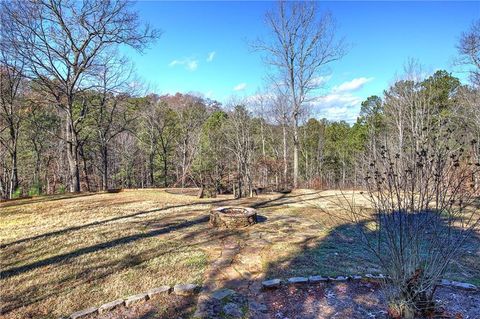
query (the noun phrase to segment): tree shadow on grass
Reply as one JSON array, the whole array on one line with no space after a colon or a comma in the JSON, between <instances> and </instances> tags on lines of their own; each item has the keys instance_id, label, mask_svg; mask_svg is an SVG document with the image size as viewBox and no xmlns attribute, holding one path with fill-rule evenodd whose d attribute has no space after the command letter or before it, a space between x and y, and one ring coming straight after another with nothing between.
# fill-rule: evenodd
<instances>
[{"instance_id":1,"label":"tree shadow on grass","mask_svg":"<svg viewBox=\"0 0 480 319\"><path fill-rule=\"evenodd\" d=\"M17 291L11 291L2 295L2 305L1 314L7 314L15 310L41 303L50 298L59 297L72 291L79 287L93 283L101 286L103 281L112 275L137 268L142 272L144 276L154 275L141 270L152 260L178 252L184 249L198 249L202 246L234 235L220 231L210 232L205 236L206 226L191 232L191 236L181 236L183 243L179 245L173 245L165 250L154 247L150 249L141 251L137 254L126 256L122 259L110 259L97 263L87 268L80 266L74 272L55 280L55 282L51 282L19 287ZM17 269L15 274L10 273L11 276L17 275L21 272L27 273L37 267L42 267L49 264L69 262L76 257L99 250L125 244L139 239L146 238L168 233L182 232L194 226L206 225L209 216L203 216L196 219L178 224L164 224L164 228L158 228L158 224L150 225L154 230L139 235L123 237L116 240L78 250L67 254L60 255ZM182 306L191 306L191 300L183 305L182 300L178 300L178 312L183 312ZM41 307L35 307L37 311L34 316L41 316ZM132 288L131 294L142 292ZM171 284L163 281L160 285ZM2 280L7 278L2 273ZM77 301L81 307L81 299ZM165 308L162 312L169 313ZM88 304L83 307L93 306ZM148 288L153 288L154 284Z\"/></svg>"},{"instance_id":2,"label":"tree shadow on grass","mask_svg":"<svg viewBox=\"0 0 480 319\"><path fill-rule=\"evenodd\" d=\"M208 221L208 216L202 216L193 220L184 222L179 224L169 224L165 227L147 232L119 238L109 241L86 247L81 248L74 251L47 258L25 265L11 268L4 271L0 272L0 277L4 279L41 267L52 265L57 263L64 262L76 257L106 249L112 248L120 245L124 245L141 239L152 237L183 229L199 224L204 223Z\"/></svg>"},{"instance_id":3,"label":"tree shadow on grass","mask_svg":"<svg viewBox=\"0 0 480 319\"><path fill-rule=\"evenodd\" d=\"M41 282L36 286L25 287L2 295L2 301L7 307L2 308L2 314L53 298L90 282L95 282L101 285L104 279L116 273L136 267L140 267L148 262L165 254L172 254L184 247L197 247L221 240L236 240L245 248L245 243L252 238L247 230L229 231L219 231L207 227L208 213L194 218L182 217L181 213L175 215L183 220L173 223L154 218L147 221L133 220L128 223L143 223L146 231L136 234L119 238L48 258L19 267L7 269L10 278L20 274L28 275L29 271L43 267L72 262L78 257L135 242L142 239L168 234L176 235L172 240L183 243L163 251L152 248L124 258L124 260L108 259L91 269L80 268L74 273L58 279L56 283L52 283L51 289L45 289ZM370 256L366 256L356 236L356 223L344 223L334 228L322 240L309 238L301 243L291 243L298 248L291 254L268 264L266 270L266 278L279 277L283 278L316 274L331 276L370 272L375 273L376 264ZM241 280L230 280L223 283L224 287L236 288L247 282L246 286L238 291L255 300L259 300L266 305L269 313L285 311L276 306L290 299L294 304L285 303L290 308L306 316L292 314L289 318L318 318L311 314L313 303L323 307L324 318L333 318L335 314L347 309L354 293L356 300L364 298L365 302L372 302L371 306L356 310L363 314L359 318L365 318L363 310L377 312L371 290L376 287L362 286L358 287L343 283L325 284L314 287L308 286L303 288L285 287L275 292L263 292L255 288L261 286L262 278L245 277ZM173 318L170 314L157 309L151 309L144 313L149 318ZM477 267L476 277L480 277L478 267L478 235L470 246L476 261L471 268ZM175 313L189 313L191 305L179 303ZM263 207L276 207L266 205L275 204L285 196L263 201ZM266 226L277 219L269 215L269 219L260 224ZM263 253L274 254L269 247L265 247ZM332 292L340 302L330 301ZM146 276L155 276L155 274L141 272ZM225 200L236 205L238 201ZM354 314L343 318L356 318ZM194 203L193 205L210 203ZM263 294L262 300L258 297Z\"/></svg>"},{"instance_id":4,"label":"tree shadow on grass","mask_svg":"<svg viewBox=\"0 0 480 319\"><path fill-rule=\"evenodd\" d=\"M9 291L2 294L2 314L7 314L18 309L37 305L34 316L40 316L45 314L45 309L42 310L42 302L68 293L73 290L95 283L101 284L103 280L112 275L147 264L149 261L175 252L184 248L193 248L208 245L231 236L238 236L237 232L213 231L207 226L208 212L202 212L203 208L199 214L192 214L191 209L186 212L176 212L170 216L176 220L171 222L165 217L145 219L134 219L127 221L133 227L147 230L141 232L81 248L63 254L59 254L22 265L5 269L0 273L2 280L7 281L22 274L21 282L38 282L38 284L28 286L23 284L16 288L10 287ZM151 249L147 251L143 250L137 254L126 256L122 261L108 255L109 259L99 263L99 260L95 259L95 264L85 268L84 261L80 257L105 250L115 248L120 249L125 245L144 239L170 234L175 237L169 240L176 240L183 243L164 250ZM76 227L68 228L58 232L49 233L47 237L55 237L67 234L71 231L102 224L110 221L119 220L130 217L144 217L151 213L174 208L183 208L197 205L208 204L213 202L202 202L182 205L171 206L153 210L134 213ZM49 276L56 267L64 267L74 263L80 264L73 272L68 271L67 275L58 278L54 276L52 282L32 281L31 276L38 274L38 270L47 267ZM33 241L32 246L38 240L44 240L46 237L27 239ZM231 203L231 200L216 200L215 203L227 202ZM12 258L18 261L18 257L12 256ZM133 294L140 291L132 291ZM81 305L81 300L77 301Z\"/></svg>"},{"instance_id":5,"label":"tree shadow on grass","mask_svg":"<svg viewBox=\"0 0 480 319\"><path fill-rule=\"evenodd\" d=\"M230 200L216 200L204 203L200 202L190 203L189 204L171 205L160 208L132 213L89 223L70 227L42 234L21 239L0 245L0 249L2 249L14 245L33 240L43 239L54 236L62 235L71 232L84 229L122 220L134 217L142 216L167 210L172 209L182 208L204 204L217 204L228 201Z\"/></svg>"},{"instance_id":6,"label":"tree shadow on grass","mask_svg":"<svg viewBox=\"0 0 480 319\"><path fill-rule=\"evenodd\" d=\"M375 240L380 234L376 231L359 232L369 221L359 223L344 223L334 228L322 239L307 238L303 243L286 243L296 247L291 254L287 254L282 257L274 258L267 264L265 276L254 276L246 271L238 271L243 276L223 281L218 289L228 288L233 289L245 297L245 304L240 304L239 308L244 309L245 318L288 318L292 319L329 318L385 318L387 307L386 297L382 292L381 285L375 282L351 280L347 281L334 281L325 283L298 285L285 284L278 290L261 290L263 279L299 277L307 277L313 275L319 275L332 277L383 273L375 257L362 243L363 234L370 240ZM470 233L456 260L447 270L445 278L475 283L480 277L479 267L480 263L480 237L478 233ZM425 232L425 241L429 240L432 231L450 236L459 236L463 234L459 229L446 222L441 218L431 216L433 212L406 215L403 219L418 223ZM226 316L221 307L232 300L219 301L211 297L207 302L207 309L216 309L217 313L209 318L222 318ZM245 244L233 262L232 267L237 270L241 268L239 257L244 249L252 249ZM476 310L475 305L465 303L463 311L465 315L475 314ZM254 302L266 305L266 311L246 310ZM263 247L263 254L273 256L279 251L273 251L271 246ZM244 233L238 239L241 245L249 240L248 235ZM459 272L455 267L455 263L463 264L463 269L470 272ZM254 255L257 250L251 250ZM469 260L473 255L475 260ZM424 247L429 247L427 242Z\"/></svg>"}]
</instances>

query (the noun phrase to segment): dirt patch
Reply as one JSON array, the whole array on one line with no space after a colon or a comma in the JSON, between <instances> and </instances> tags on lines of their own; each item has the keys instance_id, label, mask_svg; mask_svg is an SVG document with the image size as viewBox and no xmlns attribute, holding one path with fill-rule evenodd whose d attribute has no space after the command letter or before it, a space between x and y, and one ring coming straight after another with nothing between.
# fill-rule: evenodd
<instances>
[{"instance_id":1,"label":"dirt patch","mask_svg":"<svg viewBox=\"0 0 480 319\"><path fill-rule=\"evenodd\" d=\"M285 286L280 289L264 292L263 296L264 302L268 310L264 318L314 319L341 318L357 319L372 318L386 318L387 304L379 284L368 282L344 282L340 283L327 283L305 286ZM438 306L441 311L438 318L479 318L480 310L480 293L446 288L439 288L435 296Z\"/></svg>"},{"instance_id":2,"label":"dirt patch","mask_svg":"<svg viewBox=\"0 0 480 319\"><path fill-rule=\"evenodd\" d=\"M191 196L198 197L198 196L200 189L201 188L169 188L164 191L170 194L178 195Z\"/></svg>"}]
</instances>

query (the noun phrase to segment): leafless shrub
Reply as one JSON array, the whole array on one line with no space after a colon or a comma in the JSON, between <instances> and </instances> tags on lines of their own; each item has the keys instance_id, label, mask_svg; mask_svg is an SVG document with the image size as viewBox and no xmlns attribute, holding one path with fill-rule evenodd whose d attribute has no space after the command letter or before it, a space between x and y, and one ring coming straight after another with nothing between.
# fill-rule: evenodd
<instances>
[{"instance_id":1,"label":"leafless shrub","mask_svg":"<svg viewBox=\"0 0 480 319\"><path fill-rule=\"evenodd\" d=\"M387 287L390 315L394 317L411 318L419 314L425 315L434 310L434 294L439 281L445 274L449 265L461 254L467 239L479 228L480 212L474 202L479 186L475 181L480 172L480 164L474 155L478 145L476 140L471 138L468 126L452 117L445 118L440 108L435 103L435 96L425 82L421 86L413 81L400 81L386 94L385 115L390 121L380 144L368 151L365 180L366 190L364 194L373 209L373 215L351 206L352 217L359 226L366 247L376 258L389 279Z\"/></svg>"}]
</instances>

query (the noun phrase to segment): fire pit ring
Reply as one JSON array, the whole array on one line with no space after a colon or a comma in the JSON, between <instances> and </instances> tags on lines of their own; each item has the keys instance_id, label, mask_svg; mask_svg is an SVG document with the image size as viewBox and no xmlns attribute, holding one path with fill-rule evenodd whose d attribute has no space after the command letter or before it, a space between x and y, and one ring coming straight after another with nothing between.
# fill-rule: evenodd
<instances>
[{"instance_id":1,"label":"fire pit ring","mask_svg":"<svg viewBox=\"0 0 480 319\"><path fill-rule=\"evenodd\" d=\"M210 210L210 224L214 227L229 228L227 229L247 227L257 223L257 212L254 208L246 207L231 206L227 207L221 207Z\"/></svg>"}]
</instances>

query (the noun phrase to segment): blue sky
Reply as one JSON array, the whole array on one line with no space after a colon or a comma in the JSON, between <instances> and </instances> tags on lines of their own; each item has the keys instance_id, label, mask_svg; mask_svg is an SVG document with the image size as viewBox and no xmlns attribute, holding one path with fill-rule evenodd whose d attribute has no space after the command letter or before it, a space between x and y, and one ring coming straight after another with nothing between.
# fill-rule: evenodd
<instances>
[{"instance_id":1,"label":"blue sky","mask_svg":"<svg viewBox=\"0 0 480 319\"><path fill-rule=\"evenodd\" d=\"M467 30L473 21L480 18L480 2L335 2L320 2L320 10L329 10L337 20L339 36L344 36L351 47L347 55L329 67L328 80L321 92L323 96L316 112L317 116L335 120L343 119L352 122L358 113L360 102L370 95L382 93L402 70L404 64L410 58L417 59L427 71L446 69L463 79L467 76L452 65L456 54L455 46L462 31ZM232 95L247 96L255 94L257 90L263 87L266 69L262 62L259 54L251 51L248 43L260 36L264 36L268 33L263 21L265 11L277 4L271 1L259 2L235 2L231 1L189 2L139 1L135 6L142 20L148 21L151 25L164 31L160 39L142 55L126 50L134 61L139 75L156 93L196 92L225 103Z\"/></svg>"}]
</instances>

